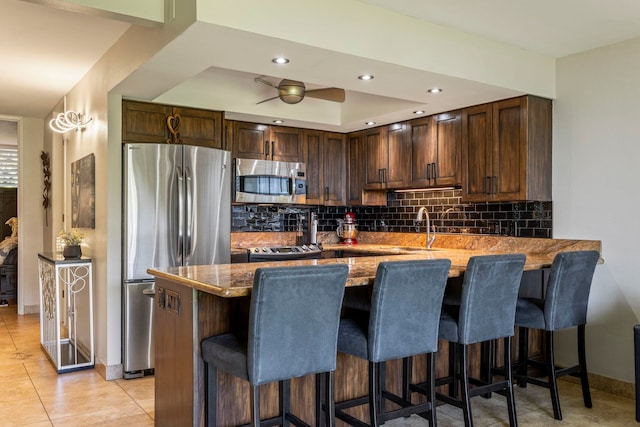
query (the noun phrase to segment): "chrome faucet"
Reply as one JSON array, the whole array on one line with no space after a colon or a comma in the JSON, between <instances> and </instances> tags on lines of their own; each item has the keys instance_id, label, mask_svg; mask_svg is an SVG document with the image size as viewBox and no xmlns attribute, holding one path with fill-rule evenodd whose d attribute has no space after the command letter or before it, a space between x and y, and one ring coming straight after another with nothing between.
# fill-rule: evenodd
<instances>
[{"instance_id":1,"label":"chrome faucet","mask_svg":"<svg viewBox=\"0 0 640 427\"><path fill-rule=\"evenodd\" d=\"M436 236L435 229L433 231L431 228L429 213L426 207L421 207L418 212L416 219L416 221L422 221L424 215L426 218L426 248L431 248L435 240Z\"/></svg>"}]
</instances>

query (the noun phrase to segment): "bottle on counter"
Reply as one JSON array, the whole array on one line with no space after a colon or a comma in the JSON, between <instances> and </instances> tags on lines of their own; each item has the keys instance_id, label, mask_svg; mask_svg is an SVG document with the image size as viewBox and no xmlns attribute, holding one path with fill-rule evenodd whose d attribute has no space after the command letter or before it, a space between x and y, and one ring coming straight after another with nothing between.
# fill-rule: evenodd
<instances>
[{"instance_id":1,"label":"bottle on counter","mask_svg":"<svg viewBox=\"0 0 640 427\"><path fill-rule=\"evenodd\" d=\"M300 246L303 245L303 232L302 219L300 215L297 216L296 235L296 246Z\"/></svg>"}]
</instances>

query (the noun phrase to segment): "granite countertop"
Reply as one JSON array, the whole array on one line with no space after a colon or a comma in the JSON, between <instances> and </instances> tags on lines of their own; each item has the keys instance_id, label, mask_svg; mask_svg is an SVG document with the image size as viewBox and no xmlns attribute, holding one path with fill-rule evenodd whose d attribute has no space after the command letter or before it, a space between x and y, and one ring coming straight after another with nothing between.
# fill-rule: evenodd
<instances>
[{"instance_id":1,"label":"granite countertop","mask_svg":"<svg viewBox=\"0 0 640 427\"><path fill-rule=\"evenodd\" d=\"M360 243L355 245L342 245L331 239L321 240L324 251L343 250L379 255L357 257L314 259L271 262L207 265L163 268L149 268L148 273L156 277L170 280L201 291L222 297L238 297L250 295L255 269L261 267L312 265L335 263L344 263L349 265L349 274L346 286L363 286L372 284L379 263L385 261L415 260L424 259L450 259L452 263L449 277L456 277L463 273L470 257L474 256L505 253L525 253L527 257L524 270L534 270L549 267L558 252L573 250L596 250L601 253L601 242L589 240L524 238L443 234L438 235L433 249L425 249L424 234L404 233L360 233L359 238ZM246 248L253 246L286 245L292 237L287 233L237 233L232 233L232 253L246 253Z\"/></svg>"}]
</instances>

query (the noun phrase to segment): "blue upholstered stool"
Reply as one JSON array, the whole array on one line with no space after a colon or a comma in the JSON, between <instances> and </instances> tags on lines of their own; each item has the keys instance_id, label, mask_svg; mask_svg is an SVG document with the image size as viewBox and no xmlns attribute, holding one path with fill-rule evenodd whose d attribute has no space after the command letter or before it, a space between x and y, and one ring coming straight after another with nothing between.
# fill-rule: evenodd
<instances>
[{"instance_id":1,"label":"blue upholstered stool","mask_svg":"<svg viewBox=\"0 0 640 427\"><path fill-rule=\"evenodd\" d=\"M512 255L501 255L479 256L470 258L464 275L460 305L443 307L440 323L439 338L449 341L450 360L449 365L450 373L448 377L437 380L437 385L450 384L455 392L446 395L437 393L438 400L462 408L465 426L473 426L470 397L496 392L506 394L510 427L517 425L512 384L511 357L511 338L514 334L514 321L517 298L526 257L520 253ZM491 375L483 381L468 378L468 346L475 343L489 342L500 338L504 338L505 377L504 381L492 382ZM460 399L457 395L457 381L460 381ZM470 389L470 382L477 386Z\"/></svg>"},{"instance_id":2,"label":"blue upholstered stool","mask_svg":"<svg viewBox=\"0 0 640 427\"><path fill-rule=\"evenodd\" d=\"M554 418L561 421L562 417L556 381L558 377L570 374L580 378L585 406L590 408L592 405L588 381L585 350L585 327L588 301L594 272L600 255L597 251L575 251L557 253L552 265L544 300L520 298L517 304L515 323L519 328L519 366L516 378L521 386L526 386L526 382L549 388L553 407ZM559 369L555 366L553 331L567 328L577 326L578 344L578 365L567 368ZM545 330L546 364L528 360L528 328ZM528 367L530 363L538 366L542 365L547 371L548 381L528 376Z\"/></svg>"},{"instance_id":3,"label":"blue upholstered stool","mask_svg":"<svg viewBox=\"0 0 640 427\"><path fill-rule=\"evenodd\" d=\"M334 426L333 401L333 373L336 368L336 351L339 318L349 266L342 264L328 264L326 265L274 268L258 268L255 273L250 306L248 333L227 333L202 340L201 347L207 378L207 422L209 426L216 426L216 378L217 368L248 381L251 387L252 426L264 425L309 425L289 412L289 379L316 373L316 418L324 419L326 425ZM276 418L260 421L259 385L275 381L280 381L280 400L281 414ZM325 401L326 417L322 412L321 401ZM320 383L324 384L324 396L320 396ZM321 425L318 419L315 425Z\"/></svg>"},{"instance_id":4,"label":"blue upholstered stool","mask_svg":"<svg viewBox=\"0 0 640 427\"><path fill-rule=\"evenodd\" d=\"M405 358L415 355L428 353L428 377L433 380L434 374L433 352L437 351L438 325L444 292L451 263L447 260L419 260L417 261L380 262L375 278L369 311L360 311L360 315L346 316L341 320L338 338L338 351L369 361L369 396L336 403L336 417L352 425L368 425L343 411L344 409L369 403L370 425L375 426L388 420L416 413L429 413L430 424L435 423L435 387L432 380L427 403L413 405L408 396L399 397L384 390L384 361ZM385 398L401 406L399 410L383 412Z\"/></svg>"}]
</instances>

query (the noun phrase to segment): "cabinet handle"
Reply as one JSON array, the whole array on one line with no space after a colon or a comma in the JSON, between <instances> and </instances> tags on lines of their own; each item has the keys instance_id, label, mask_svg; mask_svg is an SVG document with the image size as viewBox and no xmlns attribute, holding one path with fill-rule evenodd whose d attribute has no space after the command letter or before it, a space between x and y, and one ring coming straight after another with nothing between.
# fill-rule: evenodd
<instances>
[{"instance_id":1,"label":"cabinet handle","mask_svg":"<svg viewBox=\"0 0 640 427\"><path fill-rule=\"evenodd\" d=\"M378 178L380 183L383 183L383 169L379 169L379 176Z\"/></svg>"},{"instance_id":2,"label":"cabinet handle","mask_svg":"<svg viewBox=\"0 0 640 427\"><path fill-rule=\"evenodd\" d=\"M274 157L274 141L271 141L271 158L273 161Z\"/></svg>"},{"instance_id":3,"label":"cabinet handle","mask_svg":"<svg viewBox=\"0 0 640 427\"><path fill-rule=\"evenodd\" d=\"M491 194L490 191L490 185L489 180L492 179L488 176L485 176L485 194Z\"/></svg>"},{"instance_id":4,"label":"cabinet handle","mask_svg":"<svg viewBox=\"0 0 640 427\"><path fill-rule=\"evenodd\" d=\"M436 165L435 161L433 164L432 162L432 169L431 167L432 175L432 179L435 181L437 178Z\"/></svg>"},{"instance_id":5,"label":"cabinet handle","mask_svg":"<svg viewBox=\"0 0 640 427\"><path fill-rule=\"evenodd\" d=\"M430 173L431 165L432 164L428 163L426 165L426 177L427 181L430 181L431 178Z\"/></svg>"},{"instance_id":6,"label":"cabinet handle","mask_svg":"<svg viewBox=\"0 0 640 427\"><path fill-rule=\"evenodd\" d=\"M491 188L492 194L496 194L497 193L496 188L496 176L492 176L492 183Z\"/></svg>"},{"instance_id":7,"label":"cabinet handle","mask_svg":"<svg viewBox=\"0 0 640 427\"><path fill-rule=\"evenodd\" d=\"M329 188L328 186L324 188L324 201L326 202L329 198Z\"/></svg>"},{"instance_id":8,"label":"cabinet handle","mask_svg":"<svg viewBox=\"0 0 640 427\"><path fill-rule=\"evenodd\" d=\"M381 182L386 183L387 181L387 169L385 168L382 169L383 173L382 175L383 177L383 181Z\"/></svg>"},{"instance_id":9,"label":"cabinet handle","mask_svg":"<svg viewBox=\"0 0 640 427\"><path fill-rule=\"evenodd\" d=\"M268 160L269 154L269 141L265 141L265 145L264 149L265 153L265 158L267 158Z\"/></svg>"}]
</instances>

